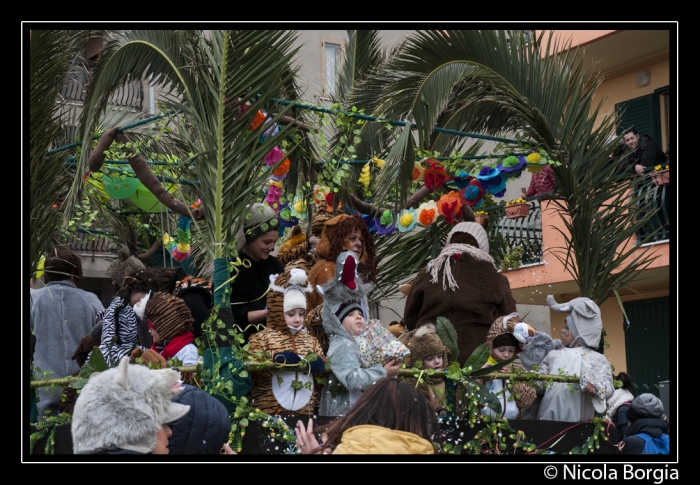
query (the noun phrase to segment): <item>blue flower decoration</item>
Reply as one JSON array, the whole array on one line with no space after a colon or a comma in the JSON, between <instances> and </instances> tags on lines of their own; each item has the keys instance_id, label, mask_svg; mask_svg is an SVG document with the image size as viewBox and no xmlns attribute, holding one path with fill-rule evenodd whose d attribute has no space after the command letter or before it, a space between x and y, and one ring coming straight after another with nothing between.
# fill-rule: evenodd
<instances>
[{"instance_id":1,"label":"blue flower decoration","mask_svg":"<svg viewBox=\"0 0 700 485\"><path fill-rule=\"evenodd\" d=\"M501 176L506 179L511 178L516 178L520 177L521 173L527 162L524 156L517 156L512 155L505 158L502 162L497 165L497 167L501 173Z\"/></svg>"},{"instance_id":2,"label":"blue flower decoration","mask_svg":"<svg viewBox=\"0 0 700 485\"><path fill-rule=\"evenodd\" d=\"M480 171L475 177L482 182L487 182L492 179L500 175L500 171L498 168L490 167L483 167Z\"/></svg>"},{"instance_id":3,"label":"blue flower decoration","mask_svg":"<svg viewBox=\"0 0 700 485\"><path fill-rule=\"evenodd\" d=\"M453 177L453 181L456 186L460 189L464 188L469 185L470 182L474 177L464 170L460 170L460 171L456 173Z\"/></svg>"}]
</instances>

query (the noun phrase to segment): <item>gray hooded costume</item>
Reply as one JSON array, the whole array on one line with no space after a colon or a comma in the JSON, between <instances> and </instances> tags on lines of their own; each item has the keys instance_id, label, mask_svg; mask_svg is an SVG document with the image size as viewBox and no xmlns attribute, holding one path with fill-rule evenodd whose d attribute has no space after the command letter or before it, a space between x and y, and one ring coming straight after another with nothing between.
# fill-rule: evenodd
<instances>
[{"instance_id":1,"label":"gray hooded costume","mask_svg":"<svg viewBox=\"0 0 700 485\"><path fill-rule=\"evenodd\" d=\"M357 274L358 258L350 251L343 251L336 260L335 278L320 287L324 297L324 305L322 317L323 327L329 338L329 348L326 354L331 370L328 375L328 385L323 388L319 412L323 416L336 416L345 414L359 397L361 393L379 379L387 376L382 364L371 365L361 358L358 345L353 335L343 328L342 323L336 315L343 303L359 304L363 311L366 320L368 316L368 307L366 301L366 295L370 285L362 283Z\"/></svg>"},{"instance_id":2,"label":"gray hooded costume","mask_svg":"<svg viewBox=\"0 0 700 485\"><path fill-rule=\"evenodd\" d=\"M568 347L550 351L540 365L539 372L545 374L558 374L561 368L567 375L576 375L580 377L580 384L555 383L546 390L540 406L538 419L545 420L576 422L587 421L595 417L595 412L604 413L606 409L606 400L612 396L614 389L611 367L604 355L597 352L602 330L602 322L598 306L589 298L576 298L565 304L558 304L550 294L546 301L553 311L569 313L565 320L574 340ZM586 389L588 383L593 384L597 395L590 394ZM571 394L572 387L575 392ZM577 344L581 346L571 347Z\"/></svg>"}]
</instances>

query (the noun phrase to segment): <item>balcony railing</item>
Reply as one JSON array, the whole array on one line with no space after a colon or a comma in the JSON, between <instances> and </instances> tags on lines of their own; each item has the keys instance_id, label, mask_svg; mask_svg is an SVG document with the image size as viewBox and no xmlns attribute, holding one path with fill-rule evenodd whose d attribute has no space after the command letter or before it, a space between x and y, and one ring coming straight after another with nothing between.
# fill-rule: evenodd
<instances>
[{"instance_id":1,"label":"balcony railing","mask_svg":"<svg viewBox=\"0 0 700 485\"><path fill-rule=\"evenodd\" d=\"M482 210L489 216L490 222L488 230L490 254L499 266L505 255L518 246L523 247L523 255L520 261L522 265L542 262L542 229L541 206L540 201L547 197L541 195L525 199L531 206L528 215L522 218L512 219L507 218L504 205L494 206ZM642 240L651 235L648 242L655 242L669 239L670 231L670 210L671 196L668 189L668 185L656 186L650 178L644 178L635 188L639 196L653 199L656 209L648 224L643 227L637 234L638 240Z\"/></svg>"},{"instance_id":2,"label":"balcony railing","mask_svg":"<svg viewBox=\"0 0 700 485\"><path fill-rule=\"evenodd\" d=\"M505 215L505 205L494 206L483 210L488 214L490 221L487 233L489 237L490 255L495 259L497 266L501 263L505 255L512 251L512 249L519 246L523 248L523 254L521 258L521 265L542 262L542 229L540 197L532 197L527 199L531 206L527 216L515 219L510 219Z\"/></svg>"},{"instance_id":3,"label":"balcony railing","mask_svg":"<svg viewBox=\"0 0 700 485\"><path fill-rule=\"evenodd\" d=\"M76 102L83 102L85 99L87 88L95 68L96 61L83 61L73 65L67 76L65 84L60 93L60 97L65 100ZM127 108L142 111L144 97L142 81L133 81L128 83L109 96L109 104L115 107Z\"/></svg>"}]
</instances>

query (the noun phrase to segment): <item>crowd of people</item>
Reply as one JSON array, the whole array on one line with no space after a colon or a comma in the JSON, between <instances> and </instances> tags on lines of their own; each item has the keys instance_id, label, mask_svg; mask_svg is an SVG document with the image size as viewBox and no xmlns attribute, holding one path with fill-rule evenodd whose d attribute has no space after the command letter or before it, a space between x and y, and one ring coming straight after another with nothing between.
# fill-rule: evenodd
<instances>
[{"instance_id":1,"label":"crowd of people","mask_svg":"<svg viewBox=\"0 0 700 485\"><path fill-rule=\"evenodd\" d=\"M477 347L486 343L490 354L483 366L511 373L516 366L531 370L536 364L541 374L565 372L580 377L580 382L544 384L503 378L478 378L501 406L479 408L483 418L516 420L524 418L577 423L605 416L617 429L621 453L649 453L668 444L668 426L660 400L649 393L633 397L631 378L623 372L614 378L609 362L597 349L602 333L601 309L587 297L560 303L548 296L550 310L567 314L559 340L537 331L519 316L508 283L488 253L487 221L478 224L468 206L450 232L442 252L415 276L409 287L404 319L390 327L371 317L367 295L377 274L372 236L360 216L345 214L330 216L326 206L320 206L314 251L299 230L293 233L294 244L285 244L279 260L273 253L279 233L277 214L264 204L253 204L242 226L241 264L232 275L230 307L217 310L223 333L235 329L244 336L248 358L277 365L250 373L233 353L230 340L212 341L203 326L215 310L212 282L173 268L148 268L132 256L121 256L110 269L117 293L106 310L95 295L77 288L83 271L79 257L65 249L57 249L46 259L46 287L31 292L31 328L36 339L33 371L49 371L56 377L77 375L98 349L110 369L93 373L80 392L39 390L37 414L71 412L73 447L75 454L234 454L227 442L237 397L248 396L254 408L270 415L296 415L308 417L296 426L297 449L304 454L434 454L440 419L460 417L459 384L440 373L400 378L400 367L446 370L454 360L462 366ZM192 374L184 375L175 367L199 365L231 380L233 386L222 386ZM439 317L447 317L455 328L456 342L444 342L436 326ZM328 425L314 428L313 414L333 419Z\"/></svg>"}]
</instances>

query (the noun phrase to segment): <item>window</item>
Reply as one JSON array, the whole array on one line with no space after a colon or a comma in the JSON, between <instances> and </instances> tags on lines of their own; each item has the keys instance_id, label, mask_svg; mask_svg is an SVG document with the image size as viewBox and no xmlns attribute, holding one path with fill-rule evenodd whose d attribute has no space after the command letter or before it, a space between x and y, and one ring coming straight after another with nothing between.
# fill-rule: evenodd
<instances>
[{"instance_id":1,"label":"window","mask_svg":"<svg viewBox=\"0 0 700 485\"><path fill-rule=\"evenodd\" d=\"M340 68L342 49L343 51L343 42L330 39L321 39L322 48L321 51L321 66L322 92L323 96L328 97L336 95L338 82L338 71Z\"/></svg>"}]
</instances>

